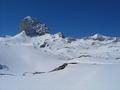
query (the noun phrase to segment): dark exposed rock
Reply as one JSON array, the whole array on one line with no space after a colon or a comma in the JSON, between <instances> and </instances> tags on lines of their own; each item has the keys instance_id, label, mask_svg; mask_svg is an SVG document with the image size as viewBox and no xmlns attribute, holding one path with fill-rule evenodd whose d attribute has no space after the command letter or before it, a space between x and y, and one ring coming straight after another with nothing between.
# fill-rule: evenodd
<instances>
[{"instance_id":1,"label":"dark exposed rock","mask_svg":"<svg viewBox=\"0 0 120 90\"><path fill-rule=\"evenodd\" d=\"M89 55L82 55L77 58L86 57L92 57Z\"/></svg>"},{"instance_id":2,"label":"dark exposed rock","mask_svg":"<svg viewBox=\"0 0 120 90\"><path fill-rule=\"evenodd\" d=\"M41 46L40 44L40 48L45 48L43 47L49 46L45 41Z\"/></svg>"},{"instance_id":3,"label":"dark exposed rock","mask_svg":"<svg viewBox=\"0 0 120 90\"><path fill-rule=\"evenodd\" d=\"M4 70L2 69L8 70L9 68L5 65L1 65L0 63L0 70Z\"/></svg>"},{"instance_id":4,"label":"dark exposed rock","mask_svg":"<svg viewBox=\"0 0 120 90\"><path fill-rule=\"evenodd\" d=\"M24 72L23 75L24 76L28 75L26 74L36 75L46 73L44 72Z\"/></svg>"},{"instance_id":5,"label":"dark exposed rock","mask_svg":"<svg viewBox=\"0 0 120 90\"><path fill-rule=\"evenodd\" d=\"M37 20L29 16L28 16L24 18L22 22L20 27L21 31L25 31L26 33L26 35L30 36L43 35L47 33L49 33L48 28L46 25L41 23Z\"/></svg>"},{"instance_id":6,"label":"dark exposed rock","mask_svg":"<svg viewBox=\"0 0 120 90\"><path fill-rule=\"evenodd\" d=\"M67 63L70 64L79 64L76 62L70 62L72 63Z\"/></svg>"},{"instance_id":7,"label":"dark exposed rock","mask_svg":"<svg viewBox=\"0 0 120 90\"><path fill-rule=\"evenodd\" d=\"M69 63L65 63L62 65L50 71L51 72L57 71L65 69L68 65L73 64L79 64L76 62L71 62Z\"/></svg>"},{"instance_id":8,"label":"dark exposed rock","mask_svg":"<svg viewBox=\"0 0 120 90\"><path fill-rule=\"evenodd\" d=\"M64 63L64 64L50 71L50 72L62 70L68 65L68 63Z\"/></svg>"},{"instance_id":9,"label":"dark exposed rock","mask_svg":"<svg viewBox=\"0 0 120 90\"><path fill-rule=\"evenodd\" d=\"M44 72L35 72L31 74L35 75L40 74L46 73Z\"/></svg>"},{"instance_id":10,"label":"dark exposed rock","mask_svg":"<svg viewBox=\"0 0 120 90\"><path fill-rule=\"evenodd\" d=\"M0 76L16 76L14 74L10 74L4 73L0 73Z\"/></svg>"},{"instance_id":11,"label":"dark exposed rock","mask_svg":"<svg viewBox=\"0 0 120 90\"><path fill-rule=\"evenodd\" d=\"M116 58L114 59L120 60L120 57Z\"/></svg>"}]
</instances>

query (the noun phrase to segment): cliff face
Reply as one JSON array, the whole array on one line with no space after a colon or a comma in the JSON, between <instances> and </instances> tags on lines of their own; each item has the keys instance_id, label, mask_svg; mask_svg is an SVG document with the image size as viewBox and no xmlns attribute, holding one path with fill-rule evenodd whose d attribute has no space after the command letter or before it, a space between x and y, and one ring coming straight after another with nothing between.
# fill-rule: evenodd
<instances>
[{"instance_id":1,"label":"cliff face","mask_svg":"<svg viewBox=\"0 0 120 90\"><path fill-rule=\"evenodd\" d=\"M26 35L30 36L43 35L47 33L49 33L48 28L45 24L40 23L38 20L33 18L29 16L28 16L24 18L22 22L20 27L21 31L25 31L26 33Z\"/></svg>"}]
</instances>

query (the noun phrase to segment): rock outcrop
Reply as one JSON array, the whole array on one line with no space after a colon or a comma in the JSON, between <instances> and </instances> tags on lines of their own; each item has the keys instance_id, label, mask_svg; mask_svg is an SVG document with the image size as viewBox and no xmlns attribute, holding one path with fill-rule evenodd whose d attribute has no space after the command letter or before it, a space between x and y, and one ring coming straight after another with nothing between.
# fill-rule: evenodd
<instances>
[{"instance_id":1,"label":"rock outcrop","mask_svg":"<svg viewBox=\"0 0 120 90\"><path fill-rule=\"evenodd\" d=\"M9 68L5 65L0 64L0 70L8 70Z\"/></svg>"},{"instance_id":2,"label":"rock outcrop","mask_svg":"<svg viewBox=\"0 0 120 90\"><path fill-rule=\"evenodd\" d=\"M29 16L28 16L24 18L22 22L20 27L21 31L25 31L26 35L30 36L43 35L47 33L49 33L48 28L45 24L41 23L36 19L33 18Z\"/></svg>"}]
</instances>

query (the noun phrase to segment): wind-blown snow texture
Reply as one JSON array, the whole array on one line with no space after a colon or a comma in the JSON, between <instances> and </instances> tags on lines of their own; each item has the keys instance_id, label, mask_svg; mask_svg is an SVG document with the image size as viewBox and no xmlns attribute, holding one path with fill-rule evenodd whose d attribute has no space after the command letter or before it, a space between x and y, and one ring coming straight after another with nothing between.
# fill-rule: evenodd
<instances>
[{"instance_id":1,"label":"wind-blown snow texture","mask_svg":"<svg viewBox=\"0 0 120 90\"><path fill-rule=\"evenodd\" d=\"M62 34L61 33L53 34L46 33L43 35L38 35L31 37L27 35L25 31L22 31L22 32L14 36L4 37L0 37L0 90L120 90L120 77L119 79L120 73L120 38L118 37L109 37L97 34L93 36L85 37L77 39L73 38L64 38Z\"/></svg>"}]
</instances>

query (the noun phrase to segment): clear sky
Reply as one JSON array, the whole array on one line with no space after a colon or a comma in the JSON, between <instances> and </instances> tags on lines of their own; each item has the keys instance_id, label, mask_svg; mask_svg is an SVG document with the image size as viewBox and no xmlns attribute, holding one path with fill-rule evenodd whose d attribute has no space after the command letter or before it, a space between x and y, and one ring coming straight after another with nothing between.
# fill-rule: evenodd
<instances>
[{"instance_id":1,"label":"clear sky","mask_svg":"<svg viewBox=\"0 0 120 90\"><path fill-rule=\"evenodd\" d=\"M14 35L19 32L19 26L22 19L26 16L31 16L35 18L38 18L41 22L45 23L49 26L50 30L50 32L54 33L58 32L62 32L67 36L77 37L91 35L98 33L111 36L120 36L120 0L0 0L0 35L6 35L6 34L10 35Z\"/></svg>"}]
</instances>

